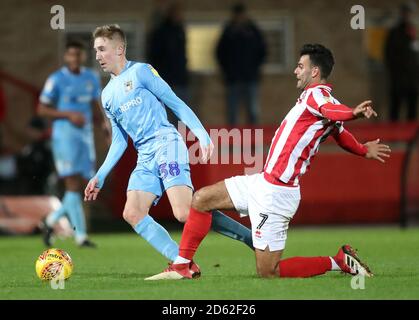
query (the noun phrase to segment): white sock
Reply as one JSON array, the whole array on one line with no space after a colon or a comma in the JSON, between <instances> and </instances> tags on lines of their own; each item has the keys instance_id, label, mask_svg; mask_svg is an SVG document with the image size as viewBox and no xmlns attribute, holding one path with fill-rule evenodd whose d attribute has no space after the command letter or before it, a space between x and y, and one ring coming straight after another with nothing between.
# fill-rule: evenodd
<instances>
[{"instance_id":1,"label":"white sock","mask_svg":"<svg viewBox=\"0 0 419 320\"><path fill-rule=\"evenodd\" d=\"M341 269L337 264L333 258L329 256L329 257L331 261L332 266L331 271L341 271Z\"/></svg>"},{"instance_id":2,"label":"white sock","mask_svg":"<svg viewBox=\"0 0 419 320\"><path fill-rule=\"evenodd\" d=\"M49 214L46 219L45 221L47 226L51 228L54 226L55 222L55 216L54 218L53 214Z\"/></svg>"},{"instance_id":3,"label":"white sock","mask_svg":"<svg viewBox=\"0 0 419 320\"><path fill-rule=\"evenodd\" d=\"M79 236L75 236L75 240L78 245L80 245L87 239L87 235L77 235Z\"/></svg>"},{"instance_id":4,"label":"white sock","mask_svg":"<svg viewBox=\"0 0 419 320\"><path fill-rule=\"evenodd\" d=\"M177 256L174 261L173 263L176 264L181 264L188 263L191 261L180 256Z\"/></svg>"}]
</instances>

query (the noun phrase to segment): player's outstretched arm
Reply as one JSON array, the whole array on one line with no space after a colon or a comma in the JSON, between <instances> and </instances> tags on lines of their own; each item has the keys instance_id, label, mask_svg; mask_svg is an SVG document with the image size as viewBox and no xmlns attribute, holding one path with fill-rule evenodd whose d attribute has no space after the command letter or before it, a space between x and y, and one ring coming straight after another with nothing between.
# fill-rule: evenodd
<instances>
[{"instance_id":1,"label":"player's outstretched arm","mask_svg":"<svg viewBox=\"0 0 419 320\"><path fill-rule=\"evenodd\" d=\"M372 117L372 116L377 117L377 113L374 111L371 100L366 100L368 101L364 101L358 105L353 109L353 114L355 118L357 118L364 117L368 119Z\"/></svg>"},{"instance_id":2,"label":"player's outstretched arm","mask_svg":"<svg viewBox=\"0 0 419 320\"><path fill-rule=\"evenodd\" d=\"M369 119L373 116L376 117L377 113L373 110L372 106L372 102L369 100L361 103L357 106L355 108L351 108L345 105L341 104L326 103L319 108L320 113L326 118L333 121L345 121L352 120L358 118L364 117Z\"/></svg>"},{"instance_id":3,"label":"player's outstretched arm","mask_svg":"<svg viewBox=\"0 0 419 320\"><path fill-rule=\"evenodd\" d=\"M391 150L389 146L384 144L380 144L380 139L375 139L377 140L367 142L363 145L367 148L367 154L366 152L365 158L370 159L377 160L383 163L385 163L385 159L383 158L389 158L390 156Z\"/></svg>"},{"instance_id":4,"label":"player's outstretched arm","mask_svg":"<svg viewBox=\"0 0 419 320\"><path fill-rule=\"evenodd\" d=\"M124 130L116 123L111 119L112 129L112 142L109 150L105 160L99 169L95 177L91 179L85 189L85 201L96 200L98 194L100 190L103 186L105 180L107 176L119 160L125 151L128 145L128 136Z\"/></svg>"},{"instance_id":5,"label":"player's outstretched arm","mask_svg":"<svg viewBox=\"0 0 419 320\"><path fill-rule=\"evenodd\" d=\"M332 135L340 147L349 152L358 155L362 156L368 159L374 159L379 161L383 163L385 162L383 158L388 158L391 151L388 145L380 144L380 139L368 142L364 144L359 143L353 135L347 130L342 127L339 131L337 131Z\"/></svg>"}]
</instances>

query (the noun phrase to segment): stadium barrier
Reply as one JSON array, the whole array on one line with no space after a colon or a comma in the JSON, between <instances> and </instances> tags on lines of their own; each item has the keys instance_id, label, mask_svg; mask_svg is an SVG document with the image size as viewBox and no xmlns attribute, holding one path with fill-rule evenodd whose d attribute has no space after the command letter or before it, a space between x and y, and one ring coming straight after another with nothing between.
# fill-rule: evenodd
<instances>
[{"instance_id":1,"label":"stadium barrier","mask_svg":"<svg viewBox=\"0 0 419 320\"><path fill-rule=\"evenodd\" d=\"M39 225L42 219L47 216L47 214L55 210L61 206L61 202L57 197L51 196L0 196L0 234L31 234L39 231ZM54 228L58 236L65 237L72 235L72 230L67 218L61 218L58 223Z\"/></svg>"}]
</instances>

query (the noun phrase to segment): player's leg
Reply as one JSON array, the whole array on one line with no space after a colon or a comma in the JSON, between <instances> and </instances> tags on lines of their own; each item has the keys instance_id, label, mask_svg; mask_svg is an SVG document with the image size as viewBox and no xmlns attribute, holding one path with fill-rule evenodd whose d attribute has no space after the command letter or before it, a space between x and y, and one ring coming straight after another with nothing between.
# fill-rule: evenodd
<instances>
[{"instance_id":1,"label":"player's leg","mask_svg":"<svg viewBox=\"0 0 419 320\"><path fill-rule=\"evenodd\" d=\"M191 205L193 188L190 173L189 163L187 155L188 151L183 141L176 136L172 138L169 136L164 147L161 147L157 157L159 161L157 165L158 174L165 189L172 207L173 212L178 221L185 222L188 216ZM215 231L226 236L243 242L253 249L250 229L246 227L217 210L212 211L212 223L211 228Z\"/></svg>"},{"instance_id":2,"label":"player's leg","mask_svg":"<svg viewBox=\"0 0 419 320\"><path fill-rule=\"evenodd\" d=\"M299 189L294 188L278 187L270 184L265 181L259 176L253 176L249 184L249 190L248 210L251 222L254 247L255 247L256 267L258 275L266 278L278 276L285 277L297 277L312 276L325 273L331 269L331 260L327 257L303 258L299 257L281 260L282 254L285 248L289 223L296 211L298 207L300 199ZM235 180L232 180L233 187Z\"/></svg>"},{"instance_id":3,"label":"player's leg","mask_svg":"<svg viewBox=\"0 0 419 320\"><path fill-rule=\"evenodd\" d=\"M82 164L85 162L77 156L83 155L82 142L78 138L73 136L70 131L64 130L59 137L54 136L52 142L52 148L55 165L59 176L64 179L65 189L65 193L62 200L62 206L57 210L49 214L45 220L43 231L44 241L46 245L52 245L52 228L63 215L68 214L68 217L75 230L76 241L82 245L87 239L81 195L80 194L82 186L81 177L83 170Z\"/></svg>"},{"instance_id":4,"label":"player's leg","mask_svg":"<svg viewBox=\"0 0 419 320\"><path fill-rule=\"evenodd\" d=\"M165 279L174 280L185 278L192 278L199 274L199 268L192 261L194 255L198 247L210 230L212 217L210 210L217 209L227 209L232 210L234 206L227 192L224 180L213 185L205 187L199 190L194 194L188 218L184 227L179 248L179 255L169 267L161 273L145 279L148 280L161 280Z\"/></svg>"},{"instance_id":5,"label":"player's leg","mask_svg":"<svg viewBox=\"0 0 419 320\"><path fill-rule=\"evenodd\" d=\"M282 253L285 248L289 223L293 217L298 208L300 200L300 195L299 188L292 188L272 185L265 181L261 176L256 175L250 181L249 190L249 215L251 220L253 240L255 248L256 260L258 274L263 277L270 277L274 276L287 277L310 277L320 275L333 270L341 270L345 272L352 273L346 262L349 258L354 263L361 267L360 261L353 250L350 246L344 246L335 257L324 256L322 257L294 257L281 260Z\"/></svg>"},{"instance_id":6,"label":"player's leg","mask_svg":"<svg viewBox=\"0 0 419 320\"><path fill-rule=\"evenodd\" d=\"M282 255L283 251L284 250L270 251L269 246L268 246L263 250L255 248L256 266L257 274L261 277L267 278L272 277L277 277L278 275L277 271L277 267Z\"/></svg>"},{"instance_id":7,"label":"player's leg","mask_svg":"<svg viewBox=\"0 0 419 320\"><path fill-rule=\"evenodd\" d=\"M218 209L224 209L231 210L235 208L228 194L224 181L221 181L213 185L202 188L195 193L193 197L188 219L185 224L179 249L179 259L175 262L180 262L191 261L198 247L211 228L212 220L211 210Z\"/></svg>"},{"instance_id":8,"label":"player's leg","mask_svg":"<svg viewBox=\"0 0 419 320\"><path fill-rule=\"evenodd\" d=\"M65 198L68 216L72 225L74 227L75 239L78 245L82 247L89 247L93 248L97 245L88 239L85 211L83 205L83 199L81 194L84 186L90 178L94 176L95 156L95 151L92 133L84 133L84 137L77 136L72 139L72 144L69 148L67 158L70 164L67 173L68 174L64 179L66 190Z\"/></svg>"},{"instance_id":9,"label":"player's leg","mask_svg":"<svg viewBox=\"0 0 419 320\"><path fill-rule=\"evenodd\" d=\"M166 191L170 204L172 208L173 214L178 221L184 223L186 222L189 212L192 200L193 192L190 186L184 185L176 185L169 187Z\"/></svg>"},{"instance_id":10,"label":"player's leg","mask_svg":"<svg viewBox=\"0 0 419 320\"><path fill-rule=\"evenodd\" d=\"M252 238L250 229L218 210L211 210L212 220L211 229L232 239L240 241L246 244L253 250ZM192 199L192 189L187 186L173 186L166 190L167 195L173 211L173 213L177 220L181 222L186 222L190 210Z\"/></svg>"},{"instance_id":11,"label":"player's leg","mask_svg":"<svg viewBox=\"0 0 419 320\"><path fill-rule=\"evenodd\" d=\"M132 226L136 233L143 238L160 253L167 258L172 261L174 260L178 253L178 245L170 236L168 232L148 214L151 207L156 198L155 194L149 192L136 190L131 190L127 192L127 199L123 213L123 218Z\"/></svg>"},{"instance_id":12,"label":"player's leg","mask_svg":"<svg viewBox=\"0 0 419 320\"><path fill-rule=\"evenodd\" d=\"M296 278L303 278L316 276L324 274L329 271L342 271L351 274L356 274L360 271L367 276L371 275L366 273L368 267L362 265L358 257L356 261L356 254L350 252L350 246L343 246L339 251L337 255L333 257L326 256L312 257L294 257L281 260L283 250L275 251L270 251L269 246L265 250L255 249L256 261L256 266L258 275L265 278L276 277L287 278L285 277ZM353 260L351 263L352 267L344 261L346 256ZM361 271L363 267L367 268L365 269Z\"/></svg>"},{"instance_id":13,"label":"player's leg","mask_svg":"<svg viewBox=\"0 0 419 320\"><path fill-rule=\"evenodd\" d=\"M43 240L46 246L52 246L53 227L58 221L60 218L66 214L66 209L64 205L64 198L61 202L62 205L56 210L48 214L48 215L43 221L41 225L42 229ZM65 156L67 153L62 151L65 141L62 139L58 139L53 136L52 143L52 150L55 167L58 174L60 177L64 172L67 161Z\"/></svg>"},{"instance_id":14,"label":"player's leg","mask_svg":"<svg viewBox=\"0 0 419 320\"><path fill-rule=\"evenodd\" d=\"M293 277L303 278L321 275L329 271L340 271L352 275L360 274L369 277L373 275L368 266L363 262L361 260L354 249L349 245L343 245L335 256L300 257L292 257L280 261L276 270L278 275L282 278L287 277Z\"/></svg>"},{"instance_id":15,"label":"player's leg","mask_svg":"<svg viewBox=\"0 0 419 320\"><path fill-rule=\"evenodd\" d=\"M73 227L74 231L75 239L78 245L84 247L96 247L96 245L88 239L85 216L83 205L83 201L81 195L81 189L83 185L83 178L79 175L72 175L64 178L65 187L66 191L63 200L63 205L66 209L67 214L70 221Z\"/></svg>"},{"instance_id":16,"label":"player's leg","mask_svg":"<svg viewBox=\"0 0 419 320\"><path fill-rule=\"evenodd\" d=\"M159 252L173 262L178 253L178 246L176 242L172 240L168 232L148 214L150 209L153 204L157 204L158 200L162 196L163 189L158 176L155 172L155 161L139 161L136 168L132 173L129 180L127 191L127 200L123 215L125 220L132 226L136 233L142 237Z\"/></svg>"},{"instance_id":17,"label":"player's leg","mask_svg":"<svg viewBox=\"0 0 419 320\"><path fill-rule=\"evenodd\" d=\"M353 274L361 273L368 276L371 274L367 266L361 262L355 251L348 245L343 246L334 257L328 256L306 257L293 257L286 259L281 259L282 254L285 247L286 237L290 217L287 219L287 214L283 215L284 211L280 210L280 203L276 206L281 214L270 212L266 212L261 208L253 212L249 212L252 224L252 231L254 239L257 273L262 277L272 277L276 276L283 277L297 277L301 278L310 277L321 275L329 271L342 271L346 273ZM258 215L254 213L264 212L266 213Z\"/></svg>"},{"instance_id":18,"label":"player's leg","mask_svg":"<svg viewBox=\"0 0 419 320\"><path fill-rule=\"evenodd\" d=\"M242 224L226 215L222 212L218 210L212 210L212 220L211 229L219 233L232 239L240 241L247 245L250 249L254 250L252 238L251 230Z\"/></svg>"}]
</instances>

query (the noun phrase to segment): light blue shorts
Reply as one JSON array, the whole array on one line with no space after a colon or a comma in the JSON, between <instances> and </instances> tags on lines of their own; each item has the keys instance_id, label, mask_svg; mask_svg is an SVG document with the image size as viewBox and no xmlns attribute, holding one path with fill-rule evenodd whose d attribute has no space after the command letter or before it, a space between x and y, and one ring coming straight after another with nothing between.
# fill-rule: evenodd
<instances>
[{"instance_id":1,"label":"light blue shorts","mask_svg":"<svg viewBox=\"0 0 419 320\"><path fill-rule=\"evenodd\" d=\"M60 178L79 174L86 179L89 179L93 177L95 173L95 149L93 137L93 134L83 134L85 135L77 134L62 134L59 136L53 136L52 141L52 149L56 170Z\"/></svg>"},{"instance_id":2,"label":"light blue shorts","mask_svg":"<svg viewBox=\"0 0 419 320\"><path fill-rule=\"evenodd\" d=\"M147 147L140 147L137 165L131 174L128 185L127 191L134 190L139 190L154 193L157 197L154 203L155 206L165 190L173 186L187 186L193 189L190 173L188 150L182 138L174 137L169 138L165 137L158 146L155 146L154 152L144 160L144 155L140 152Z\"/></svg>"}]
</instances>

